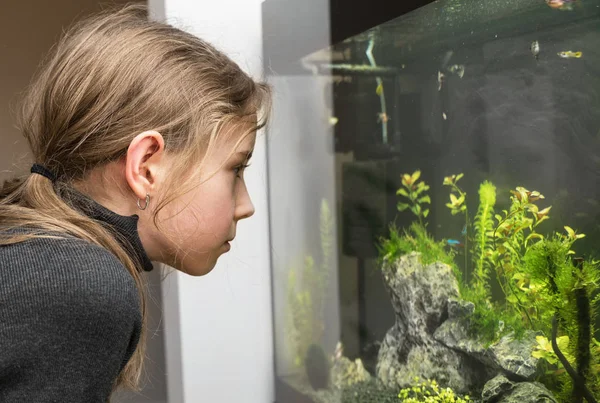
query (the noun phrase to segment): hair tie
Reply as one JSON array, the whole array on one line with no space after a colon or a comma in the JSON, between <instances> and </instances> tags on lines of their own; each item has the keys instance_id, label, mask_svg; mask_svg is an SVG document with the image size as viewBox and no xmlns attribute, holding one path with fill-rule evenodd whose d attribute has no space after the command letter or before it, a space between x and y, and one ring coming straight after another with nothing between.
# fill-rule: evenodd
<instances>
[{"instance_id":1,"label":"hair tie","mask_svg":"<svg viewBox=\"0 0 600 403\"><path fill-rule=\"evenodd\" d=\"M32 174L33 173L38 174L47 178L53 182L56 182L57 178L55 174L47 168L45 166L35 163L34 163L30 170Z\"/></svg>"}]
</instances>

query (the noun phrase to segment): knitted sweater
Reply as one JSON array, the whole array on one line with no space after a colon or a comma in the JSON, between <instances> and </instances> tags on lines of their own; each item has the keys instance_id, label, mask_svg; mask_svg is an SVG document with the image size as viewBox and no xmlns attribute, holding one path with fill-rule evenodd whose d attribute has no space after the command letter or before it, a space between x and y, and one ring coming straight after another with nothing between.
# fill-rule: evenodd
<instances>
[{"instance_id":1,"label":"knitted sweater","mask_svg":"<svg viewBox=\"0 0 600 403\"><path fill-rule=\"evenodd\" d=\"M61 239L39 238L7 246L0 246L0 402L56 403L106 403L110 395L115 379L131 357L138 343L141 327L141 315L137 290L134 280L120 261L106 249L74 237L66 236ZM71 190L67 195L69 202L83 212L105 224L121 237L144 270L152 270L152 265L142 246L137 230L137 216L126 217L118 215L79 193Z\"/></svg>"}]
</instances>

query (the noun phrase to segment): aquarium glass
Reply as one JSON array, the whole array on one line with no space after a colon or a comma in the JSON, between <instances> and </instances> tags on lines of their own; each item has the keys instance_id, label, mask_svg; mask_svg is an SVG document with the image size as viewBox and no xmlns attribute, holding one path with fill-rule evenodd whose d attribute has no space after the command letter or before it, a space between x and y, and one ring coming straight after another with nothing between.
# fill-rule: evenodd
<instances>
[{"instance_id":1,"label":"aquarium glass","mask_svg":"<svg viewBox=\"0 0 600 403\"><path fill-rule=\"evenodd\" d=\"M300 73L268 71L275 89L274 116L268 131L269 179L277 402L345 402L506 401L591 402L600 400L600 262L600 0L439 0L402 16L389 15L389 21L336 44L302 56Z\"/></svg>"}]
</instances>

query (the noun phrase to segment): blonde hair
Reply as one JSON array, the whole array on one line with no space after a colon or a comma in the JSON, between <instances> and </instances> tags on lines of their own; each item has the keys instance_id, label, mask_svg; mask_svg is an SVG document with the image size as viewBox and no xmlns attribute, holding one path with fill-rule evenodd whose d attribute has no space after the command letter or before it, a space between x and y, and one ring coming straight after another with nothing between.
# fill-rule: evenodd
<instances>
[{"instance_id":1,"label":"blonde hair","mask_svg":"<svg viewBox=\"0 0 600 403\"><path fill-rule=\"evenodd\" d=\"M138 286L141 302L144 327L146 322L145 291L140 265L105 226L74 209L61 196L61 190L77 182L84 181L92 170L125 156L129 143L139 133L151 129L160 132L165 142L165 151L179 155L170 175L178 180L167 185L154 213L154 224L158 213L164 206L195 186L189 167L201 163L218 140L224 126L250 118L257 123L247 134L264 127L270 107L270 87L249 77L232 60L205 41L165 23L149 20L147 7L139 5L130 5L116 9L107 9L72 26L55 46L24 95L17 125L29 143L32 155L36 162L45 166L59 178L55 184L40 175L30 175L4 189L0 195L0 245L9 245L36 237L48 236L48 232L72 235L102 246L112 252L128 270ZM144 338L142 334L137 350L117 379L114 387L138 388L144 354ZM39 229L38 233L26 233L8 230L25 226Z\"/></svg>"}]
</instances>

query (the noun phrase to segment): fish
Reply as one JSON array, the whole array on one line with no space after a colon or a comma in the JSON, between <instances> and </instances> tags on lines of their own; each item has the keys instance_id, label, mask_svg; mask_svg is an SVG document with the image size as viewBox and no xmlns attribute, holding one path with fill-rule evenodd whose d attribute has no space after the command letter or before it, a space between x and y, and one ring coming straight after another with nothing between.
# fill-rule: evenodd
<instances>
[{"instance_id":1,"label":"fish","mask_svg":"<svg viewBox=\"0 0 600 403\"><path fill-rule=\"evenodd\" d=\"M456 247L461 247L465 245L458 240L453 239L449 239L446 241L449 246Z\"/></svg>"},{"instance_id":2,"label":"fish","mask_svg":"<svg viewBox=\"0 0 600 403\"><path fill-rule=\"evenodd\" d=\"M574 6L577 1L578 0L546 0L546 3L549 7L563 11L572 11Z\"/></svg>"},{"instance_id":3,"label":"fish","mask_svg":"<svg viewBox=\"0 0 600 403\"><path fill-rule=\"evenodd\" d=\"M464 75L465 71L465 66L463 65L456 64L449 67L448 70L450 73L455 74L462 79Z\"/></svg>"},{"instance_id":4,"label":"fish","mask_svg":"<svg viewBox=\"0 0 600 403\"><path fill-rule=\"evenodd\" d=\"M465 236L467 233L467 227L466 223L463 227L462 232L461 230L461 235Z\"/></svg>"},{"instance_id":5,"label":"fish","mask_svg":"<svg viewBox=\"0 0 600 403\"><path fill-rule=\"evenodd\" d=\"M375 91L378 96L381 96L383 93L383 84L381 83L376 87L376 91Z\"/></svg>"},{"instance_id":6,"label":"fish","mask_svg":"<svg viewBox=\"0 0 600 403\"><path fill-rule=\"evenodd\" d=\"M536 40L531 43L530 49L532 54L535 58L537 61L540 51L540 46L538 41Z\"/></svg>"},{"instance_id":7,"label":"fish","mask_svg":"<svg viewBox=\"0 0 600 403\"><path fill-rule=\"evenodd\" d=\"M446 120L447 120L447 116L446 113L443 112L442 115L443 119Z\"/></svg>"},{"instance_id":8,"label":"fish","mask_svg":"<svg viewBox=\"0 0 600 403\"><path fill-rule=\"evenodd\" d=\"M574 51L561 51L556 54L562 58L581 58L583 55L584 54L580 51L572 52Z\"/></svg>"},{"instance_id":9,"label":"fish","mask_svg":"<svg viewBox=\"0 0 600 403\"><path fill-rule=\"evenodd\" d=\"M438 85L438 91L441 91L443 81L445 76L444 75L442 72L438 71L437 79Z\"/></svg>"},{"instance_id":10,"label":"fish","mask_svg":"<svg viewBox=\"0 0 600 403\"><path fill-rule=\"evenodd\" d=\"M339 119L338 118L334 116L330 116L329 119L329 124L330 126L334 126L338 123Z\"/></svg>"}]
</instances>

